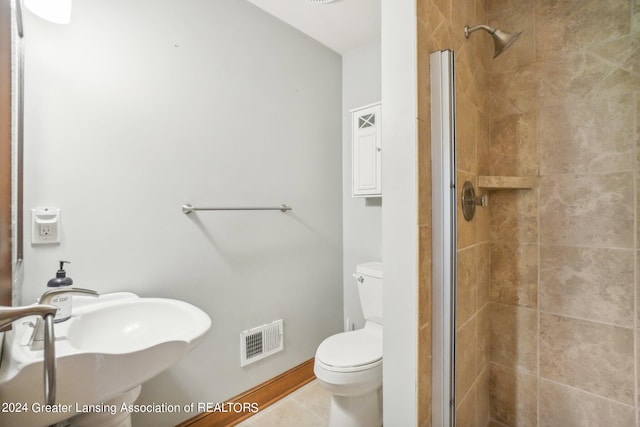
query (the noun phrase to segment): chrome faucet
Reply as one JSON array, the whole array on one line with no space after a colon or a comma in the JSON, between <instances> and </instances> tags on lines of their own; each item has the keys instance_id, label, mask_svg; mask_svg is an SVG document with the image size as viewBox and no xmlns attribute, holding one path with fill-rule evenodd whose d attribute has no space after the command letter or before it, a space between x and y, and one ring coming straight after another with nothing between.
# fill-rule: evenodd
<instances>
[{"instance_id":1,"label":"chrome faucet","mask_svg":"<svg viewBox=\"0 0 640 427\"><path fill-rule=\"evenodd\" d=\"M98 297L99 295L96 291L82 288L70 288L57 288L49 290L43 293L39 300L39 305L50 305L53 298L63 294L81 294ZM45 327L43 318L38 318L34 327L33 333L29 341L30 349L33 351L43 349L45 338Z\"/></svg>"},{"instance_id":2,"label":"chrome faucet","mask_svg":"<svg viewBox=\"0 0 640 427\"><path fill-rule=\"evenodd\" d=\"M0 307L0 328L4 327L17 320L24 317L35 315L39 316L36 322L30 341L31 350L39 350L44 349L44 388L45 402L48 406L55 404L56 394L56 369L54 323L54 318L58 308L50 304L52 299L56 296L63 294L83 294L95 296L99 296L96 291L79 288L56 288L45 292L41 297L37 305L21 307Z\"/></svg>"},{"instance_id":3,"label":"chrome faucet","mask_svg":"<svg viewBox=\"0 0 640 427\"><path fill-rule=\"evenodd\" d=\"M36 315L40 316L39 320L50 314L55 316L57 309L57 307L50 305L42 305L36 305L20 307L14 307L0 306L0 329L5 327L17 320L18 320L24 317Z\"/></svg>"},{"instance_id":4,"label":"chrome faucet","mask_svg":"<svg viewBox=\"0 0 640 427\"><path fill-rule=\"evenodd\" d=\"M52 360L53 362L44 364L44 377L45 403L50 404L55 404L55 352L53 334L53 320L58 308L52 305L40 304L31 306L17 307L12 307L0 306L0 328L7 326L13 322L27 316L35 315L40 316L38 320L45 325L43 327L45 338L44 356L46 361Z\"/></svg>"}]
</instances>

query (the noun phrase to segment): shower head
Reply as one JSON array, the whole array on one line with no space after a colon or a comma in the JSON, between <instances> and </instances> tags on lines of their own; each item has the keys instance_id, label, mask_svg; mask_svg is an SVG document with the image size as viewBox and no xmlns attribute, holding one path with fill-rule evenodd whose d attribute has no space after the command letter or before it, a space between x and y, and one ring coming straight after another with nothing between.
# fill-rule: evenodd
<instances>
[{"instance_id":1,"label":"shower head","mask_svg":"<svg viewBox=\"0 0 640 427\"><path fill-rule=\"evenodd\" d=\"M523 32L514 33L516 34L507 33L498 29L484 25L478 25L473 27L465 26L464 30L465 38L469 38L471 33L478 30L483 30L488 32L492 37L495 45L493 58L497 57L515 42Z\"/></svg>"}]
</instances>

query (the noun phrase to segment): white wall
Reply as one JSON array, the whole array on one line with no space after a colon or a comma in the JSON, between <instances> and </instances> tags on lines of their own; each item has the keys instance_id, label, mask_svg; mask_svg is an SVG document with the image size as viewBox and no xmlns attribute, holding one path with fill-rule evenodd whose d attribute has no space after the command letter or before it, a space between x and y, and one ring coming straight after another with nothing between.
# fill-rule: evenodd
<instances>
[{"instance_id":1,"label":"white wall","mask_svg":"<svg viewBox=\"0 0 640 427\"><path fill-rule=\"evenodd\" d=\"M382 129L384 145L383 175L384 179L384 208L382 218L382 236L384 268L384 368L383 373L384 395L384 426L417 426L416 388L417 384L417 247L418 239L417 216L416 122L417 118L416 102L416 0L382 0L382 92L384 125Z\"/></svg>"},{"instance_id":2,"label":"white wall","mask_svg":"<svg viewBox=\"0 0 640 427\"><path fill-rule=\"evenodd\" d=\"M353 275L357 264L365 262L382 260L382 198L351 198L352 156L351 145L352 134L350 110L362 106L381 101L380 59L380 40L374 40L342 55L342 71L343 79L342 94L343 110L342 114L343 126L343 149L342 153L343 175L343 227L344 307L345 327L347 318L350 324L355 324L355 329L363 327L364 320Z\"/></svg>"},{"instance_id":3,"label":"white wall","mask_svg":"<svg viewBox=\"0 0 640 427\"><path fill-rule=\"evenodd\" d=\"M108 292L127 290L146 296L178 298L197 305L210 315L214 325L204 341L181 363L150 382L143 391L142 401L177 403L222 401L310 358L323 338L342 329L341 58L335 53L242 0L85 0L75 2L71 26L59 26L43 22L25 11L26 57L25 211L37 206L54 206L62 209L63 242L58 246L30 247L30 227L26 227L24 304L31 302L44 291L47 280L55 274L58 258L71 260L68 271L77 286ZM243 369L239 367L239 331L280 318L285 322L285 351ZM201 212L188 218L179 209L187 201L197 205L292 205L293 212ZM152 415L134 419L137 427L172 425L189 416Z\"/></svg>"}]
</instances>

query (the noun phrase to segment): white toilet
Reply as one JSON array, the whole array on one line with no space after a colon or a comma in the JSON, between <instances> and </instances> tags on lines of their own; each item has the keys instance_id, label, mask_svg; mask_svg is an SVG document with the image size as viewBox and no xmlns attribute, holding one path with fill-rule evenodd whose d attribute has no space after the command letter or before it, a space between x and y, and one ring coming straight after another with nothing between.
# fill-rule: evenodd
<instances>
[{"instance_id":1,"label":"white toilet","mask_svg":"<svg viewBox=\"0 0 640 427\"><path fill-rule=\"evenodd\" d=\"M314 372L319 383L327 389L332 395L329 427L380 427L382 423L382 357L383 353L382 336L382 265L378 261L357 265L355 273L361 305L366 323L362 329L336 334L325 339L318 347L315 358Z\"/></svg>"}]
</instances>

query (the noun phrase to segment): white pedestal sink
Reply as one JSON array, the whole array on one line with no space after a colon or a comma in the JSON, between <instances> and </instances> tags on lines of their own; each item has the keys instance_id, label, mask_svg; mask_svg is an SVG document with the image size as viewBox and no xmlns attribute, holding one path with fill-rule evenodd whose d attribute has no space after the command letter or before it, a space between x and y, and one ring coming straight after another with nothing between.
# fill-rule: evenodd
<instances>
[{"instance_id":1,"label":"white pedestal sink","mask_svg":"<svg viewBox=\"0 0 640 427\"><path fill-rule=\"evenodd\" d=\"M57 378L57 404L51 407L44 406L43 387L43 351L32 351L27 344L33 329L25 324L27 318L14 323L14 330L6 334L0 368L0 406L0 427L34 427L47 426L78 415L79 419L89 419L92 426L111 425L119 417L126 420L119 424L126 427L129 417L123 417L119 401L133 403L139 392L138 386L174 364L203 339L211 324L210 318L200 309L182 301L157 298L141 298L131 293L104 294L98 298L74 296L72 316L70 320L55 325ZM115 406L117 414L109 414Z\"/></svg>"}]
</instances>

